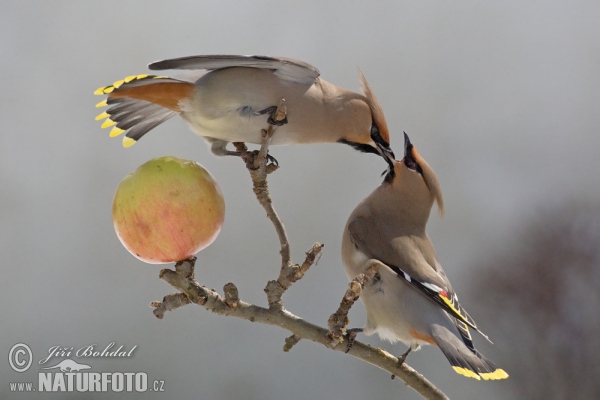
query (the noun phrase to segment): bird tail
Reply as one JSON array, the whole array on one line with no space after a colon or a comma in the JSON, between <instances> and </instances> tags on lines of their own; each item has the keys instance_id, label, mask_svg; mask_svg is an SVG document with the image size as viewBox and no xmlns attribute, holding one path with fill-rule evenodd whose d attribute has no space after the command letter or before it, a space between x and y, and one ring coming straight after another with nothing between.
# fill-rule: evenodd
<instances>
[{"instance_id":1,"label":"bird tail","mask_svg":"<svg viewBox=\"0 0 600 400\"><path fill-rule=\"evenodd\" d=\"M475 349L471 350L454 334L444 327L439 325L434 325L431 334L435 342L447 358L455 371L461 375L479 380L481 379L488 380L498 380L508 378L508 374L503 370L499 368Z\"/></svg>"},{"instance_id":2,"label":"bird tail","mask_svg":"<svg viewBox=\"0 0 600 400\"><path fill-rule=\"evenodd\" d=\"M123 140L124 147L129 147L134 144L147 132L182 111L181 102L191 98L195 84L188 82L162 76L142 74L143 75L131 76L107 86L97 89L93 94L100 95L108 95L106 99L96 105L96 107L110 106L107 110L96 117L96 121L106 118L101 128L113 127L110 133L111 138L117 136L128 130Z\"/></svg>"}]
</instances>

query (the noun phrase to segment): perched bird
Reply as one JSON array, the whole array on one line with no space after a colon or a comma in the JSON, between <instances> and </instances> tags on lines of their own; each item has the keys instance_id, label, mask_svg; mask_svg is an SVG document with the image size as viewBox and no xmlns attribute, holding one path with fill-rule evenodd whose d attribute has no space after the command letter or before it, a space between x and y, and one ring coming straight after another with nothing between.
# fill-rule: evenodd
<instances>
[{"instance_id":1,"label":"perched bird","mask_svg":"<svg viewBox=\"0 0 600 400\"><path fill-rule=\"evenodd\" d=\"M426 226L434 201L443 215L443 200L440 185L432 169L419 154L405 133L405 156L400 162L389 158L389 169L383 183L358 205L350 216L343 233L342 256L346 274L351 280L364 271L375 259L383 264L373 279L366 284L360 296L367 312L367 320L364 331L367 335L377 332L381 338L393 342L400 340L410 347L400 358L402 362L410 351L426 344L437 345L444 354L456 372L468 377L487 380L503 379L508 377L507 373L492 363L474 348L469 329L478 330L476 324L460 305L448 279L437 258L432 244L426 232Z\"/></svg>"},{"instance_id":2,"label":"perched bird","mask_svg":"<svg viewBox=\"0 0 600 400\"><path fill-rule=\"evenodd\" d=\"M210 142L213 153L220 155L238 154L225 148L228 142L261 143L261 131L267 123L275 123L271 116L283 97L287 108L287 119L276 131L271 141L273 145L338 142L347 144L361 151L380 155L393 154L389 145L389 133L381 107L362 74L363 94L348 91L321 79L319 71L309 64L292 59L261 56L210 55L185 57L155 62L149 65L150 70L191 70L177 79L163 76L145 75L129 76L111 85L97 89L94 94L108 96L97 107L109 106L106 112L98 115L97 120L105 119L102 128L113 126L109 136L117 136L126 131L123 141L125 147L131 146L147 132L168 119L178 114L186 121L192 130Z\"/></svg>"}]
</instances>

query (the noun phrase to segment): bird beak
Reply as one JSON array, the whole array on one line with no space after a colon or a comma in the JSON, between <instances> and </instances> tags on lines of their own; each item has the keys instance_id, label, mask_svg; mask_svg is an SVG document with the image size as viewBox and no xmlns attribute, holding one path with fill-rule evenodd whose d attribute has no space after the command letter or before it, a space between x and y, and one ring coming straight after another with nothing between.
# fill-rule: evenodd
<instances>
[{"instance_id":1,"label":"bird beak","mask_svg":"<svg viewBox=\"0 0 600 400\"><path fill-rule=\"evenodd\" d=\"M405 143L404 150L404 157L402 161L405 166L410 169L414 171L418 172L422 174L422 170L421 167L415 158L415 154L416 150L413 152L414 147L405 131L404 134Z\"/></svg>"},{"instance_id":2,"label":"bird beak","mask_svg":"<svg viewBox=\"0 0 600 400\"><path fill-rule=\"evenodd\" d=\"M385 144L377 143L377 146L379 150L379 153L384 159L388 164L388 165L392 171L394 168L395 156L389 145Z\"/></svg>"},{"instance_id":3,"label":"bird beak","mask_svg":"<svg viewBox=\"0 0 600 400\"><path fill-rule=\"evenodd\" d=\"M389 145L384 145L377 143L378 148L382 157L389 159L391 159L391 161L395 161L395 156Z\"/></svg>"},{"instance_id":4,"label":"bird beak","mask_svg":"<svg viewBox=\"0 0 600 400\"><path fill-rule=\"evenodd\" d=\"M404 156L405 158L408 154L410 156L413 146L411 142L410 143L410 139L406 132L404 132Z\"/></svg>"}]
</instances>

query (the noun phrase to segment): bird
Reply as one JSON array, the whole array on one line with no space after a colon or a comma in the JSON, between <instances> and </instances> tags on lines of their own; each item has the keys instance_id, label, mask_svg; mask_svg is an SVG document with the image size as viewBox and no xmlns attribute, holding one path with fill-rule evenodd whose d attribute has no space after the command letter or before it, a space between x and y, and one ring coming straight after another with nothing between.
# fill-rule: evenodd
<instances>
[{"instance_id":1,"label":"bird","mask_svg":"<svg viewBox=\"0 0 600 400\"><path fill-rule=\"evenodd\" d=\"M367 315L365 327L352 330L354 336L361 331L368 335L377 332L380 337L393 343L399 340L410 347L399 359L402 364L410 351L419 349L423 345L433 345L439 348L457 373L474 379L495 380L508 378L508 374L477 351L473 344L470 329L480 332L474 321L461 306L447 276L438 260L432 243L426 232L426 225L435 202L441 217L445 211L440 184L433 170L417 151L404 132L404 158L398 161L388 156L388 169L383 182L353 210L343 231L342 246L342 259L347 277L352 280L375 262L379 263L379 270L370 281L366 283L360 298L366 309Z\"/></svg>"},{"instance_id":2,"label":"bird","mask_svg":"<svg viewBox=\"0 0 600 400\"><path fill-rule=\"evenodd\" d=\"M363 74L359 71L363 94L346 90L320 78L320 71L308 63L283 57L226 55L200 55L163 60L149 64L149 70L185 70L179 78L145 74L129 76L108 86L100 87L93 94L108 96L96 106L109 108L95 119L103 120L102 128L112 127L109 136L114 137L126 132L123 141L124 148L132 146L147 132L175 115L180 115L193 131L208 141L214 155L240 155L226 147L229 142L261 143L261 131L267 124L280 125L271 140L272 145L286 145L308 143L344 143L362 152L381 155L393 154L390 145L390 136L381 105L375 96ZM282 98L286 101L287 115L283 121L274 121L273 114Z\"/></svg>"}]
</instances>

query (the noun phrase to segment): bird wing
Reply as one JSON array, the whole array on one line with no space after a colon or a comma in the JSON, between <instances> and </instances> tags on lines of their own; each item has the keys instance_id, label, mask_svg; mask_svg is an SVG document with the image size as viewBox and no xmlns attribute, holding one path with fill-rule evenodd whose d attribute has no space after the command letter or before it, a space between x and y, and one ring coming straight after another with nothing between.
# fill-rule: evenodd
<instances>
[{"instance_id":1,"label":"bird wing","mask_svg":"<svg viewBox=\"0 0 600 400\"><path fill-rule=\"evenodd\" d=\"M457 320L456 325L463 339L468 346L472 347L471 337L468 328L470 327L480 332L475 322L461 306L441 266L435 258L435 254L428 238L408 235L397 236L393 231L388 232L380 227L384 224L373 223L362 217L356 217L348 225L348 230L352 241L356 247L368 257L382 262L395 272L398 276L435 303ZM429 260L425 256L424 249L430 255Z\"/></svg>"},{"instance_id":2,"label":"bird wing","mask_svg":"<svg viewBox=\"0 0 600 400\"><path fill-rule=\"evenodd\" d=\"M154 70L180 69L193 70L213 70L232 67L245 67L269 69L274 71L275 76L283 80L298 83L307 84L311 84L319 77L320 73L317 68L307 63L289 58L280 57L258 56L226 55L202 55L198 56L191 56L158 61L149 64L149 69Z\"/></svg>"}]
</instances>

